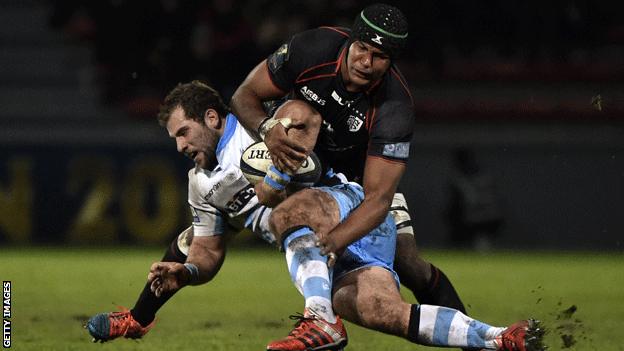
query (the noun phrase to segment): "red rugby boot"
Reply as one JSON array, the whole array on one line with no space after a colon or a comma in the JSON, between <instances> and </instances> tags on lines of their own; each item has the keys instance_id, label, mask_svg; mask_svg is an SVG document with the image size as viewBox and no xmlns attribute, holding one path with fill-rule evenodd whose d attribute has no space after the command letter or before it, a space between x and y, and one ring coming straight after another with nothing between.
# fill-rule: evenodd
<instances>
[{"instance_id":1,"label":"red rugby boot","mask_svg":"<svg viewBox=\"0 0 624 351\"><path fill-rule=\"evenodd\" d=\"M297 321L294 328L287 337L272 342L267 345L267 351L318 351L325 350L338 351L343 349L347 344L348 340L346 330L340 318L337 315L337 322L332 324L310 313L306 310L304 315L291 315L289 318Z\"/></svg>"},{"instance_id":2,"label":"red rugby boot","mask_svg":"<svg viewBox=\"0 0 624 351\"><path fill-rule=\"evenodd\" d=\"M150 330L154 323L154 321L145 327L141 326L132 316L129 310L121 306L119 312L101 313L91 317L85 326L93 338L93 342L105 342L122 336L126 338L136 339L140 338Z\"/></svg>"},{"instance_id":3,"label":"red rugby boot","mask_svg":"<svg viewBox=\"0 0 624 351\"><path fill-rule=\"evenodd\" d=\"M547 347L543 345L542 339L545 332L540 327L540 321L530 319L517 322L513 324L503 331L495 340L497 346L496 351L544 351Z\"/></svg>"}]
</instances>

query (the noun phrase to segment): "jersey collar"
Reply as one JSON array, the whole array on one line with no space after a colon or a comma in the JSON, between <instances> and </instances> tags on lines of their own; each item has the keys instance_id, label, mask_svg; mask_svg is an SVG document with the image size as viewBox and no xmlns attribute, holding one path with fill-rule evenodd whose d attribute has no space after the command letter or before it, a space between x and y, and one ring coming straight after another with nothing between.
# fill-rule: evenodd
<instances>
[{"instance_id":1,"label":"jersey collar","mask_svg":"<svg viewBox=\"0 0 624 351\"><path fill-rule=\"evenodd\" d=\"M226 123L223 134L219 141L217 147L216 152L217 156L227 144L234 134L236 129L237 121L236 117L232 113L228 113L226 117Z\"/></svg>"}]
</instances>

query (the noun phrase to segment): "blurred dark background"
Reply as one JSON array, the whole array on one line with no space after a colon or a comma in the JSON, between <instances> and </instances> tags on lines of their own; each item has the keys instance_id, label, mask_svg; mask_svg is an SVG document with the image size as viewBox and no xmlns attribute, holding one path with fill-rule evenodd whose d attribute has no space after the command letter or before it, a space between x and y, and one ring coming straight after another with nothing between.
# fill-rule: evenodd
<instances>
[{"instance_id":1,"label":"blurred dark background","mask_svg":"<svg viewBox=\"0 0 624 351\"><path fill-rule=\"evenodd\" d=\"M562 0L548 1L480 1L428 0L424 1L387 1L402 9L410 21L410 46L397 64L405 74L415 97L417 122L408 171L402 183L411 210L419 242L425 246L486 250L500 248L622 250L624 199L624 3L617 1ZM175 84L193 79L206 80L228 98L252 68L296 32L322 25L349 26L356 14L371 1L233 1L229 0L83 1L2 0L0 8L0 244L66 244L165 243L190 222L186 208L186 170L192 165L175 152L174 144L154 120L159 102Z\"/></svg>"}]
</instances>

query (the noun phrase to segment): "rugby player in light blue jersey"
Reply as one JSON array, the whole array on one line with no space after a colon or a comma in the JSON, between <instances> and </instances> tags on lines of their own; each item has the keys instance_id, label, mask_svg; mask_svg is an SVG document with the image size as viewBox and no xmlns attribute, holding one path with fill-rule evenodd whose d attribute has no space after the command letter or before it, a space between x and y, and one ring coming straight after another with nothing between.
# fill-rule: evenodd
<instances>
[{"instance_id":1,"label":"rugby player in light blue jersey","mask_svg":"<svg viewBox=\"0 0 624 351\"><path fill-rule=\"evenodd\" d=\"M149 283L145 285L133 309L95 315L85 326L96 341L107 341L123 336L127 338L140 338L152 327L156 312L184 285L197 285L210 281L218 272L225 258L225 239L229 226L238 230L247 227L271 244L276 240L267 228L268 208L259 204L252 185L247 181L239 167L241 154L254 140L238 122L216 90L198 81L176 86L166 97L158 115L159 122L176 142L177 150L194 161L196 166L188 171L188 201L193 217L193 225L181 233L169 246L160 264L166 265L174 272L181 272L185 277L174 286L168 286L166 293L152 288Z\"/></svg>"}]
</instances>

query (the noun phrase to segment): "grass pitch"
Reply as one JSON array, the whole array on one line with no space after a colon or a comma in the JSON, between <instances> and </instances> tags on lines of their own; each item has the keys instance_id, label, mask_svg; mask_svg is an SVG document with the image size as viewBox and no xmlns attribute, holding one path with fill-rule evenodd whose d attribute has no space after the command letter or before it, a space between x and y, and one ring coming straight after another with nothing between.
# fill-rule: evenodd
<instances>
[{"instance_id":1,"label":"grass pitch","mask_svg":"<svg viewBox=\"0 0 624 351\"><path fill-rule=\"evenodd\" d=\"M302 309L302 300L290 282L282 255L276 251L238 248L231 249L222 270L213 281L204 286L186 288L171 299L159 313L156 325L148 335L139 341L121 339L103 344L92 344L83 324L93 314L115 309L116 304L132 307L145 281L149 265L161 257L163 249L112 248L108 249L57 248L11 249L2 248L0 252L0 279L12 281L12 350L147 350L264 350L267 341L287 335L292 325L287 316ZM622 254L557 253L502 253L483 255L474 253L433 251L425 253L427 257L446 272L460 293L472 316L495 325L505 325L523 318L534 317L542 320L548 329L547 342L551 350L624 350L624 342L620 335L624 310L624 258ZM350 339L347 350L405 350L428 349L395 337L384 335L347 324ZM404 290L404 298L414 302L413 296Z\"/></svg>"}]
</instances>

